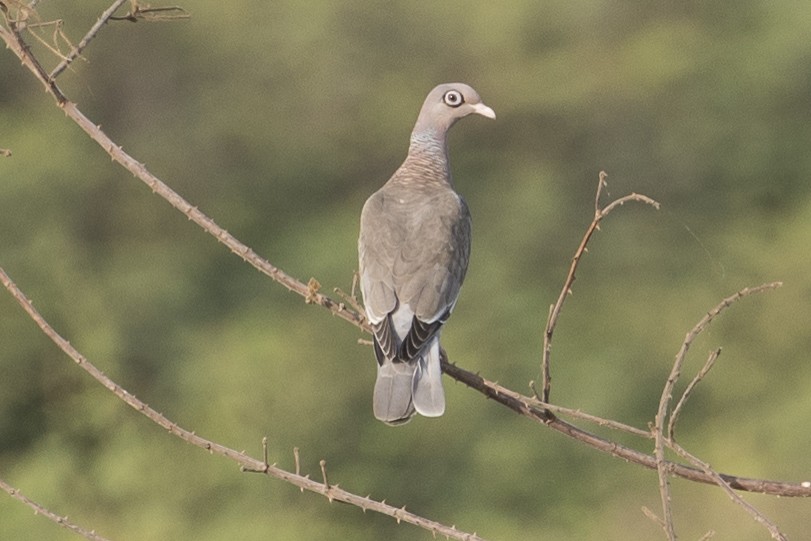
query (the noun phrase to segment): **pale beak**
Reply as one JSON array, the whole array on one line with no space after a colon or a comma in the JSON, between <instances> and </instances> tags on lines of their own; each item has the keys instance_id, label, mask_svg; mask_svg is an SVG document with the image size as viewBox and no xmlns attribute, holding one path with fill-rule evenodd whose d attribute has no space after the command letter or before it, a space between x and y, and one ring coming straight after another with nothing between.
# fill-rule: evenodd
<instances>
[{"instance_id":1,"label":"pale beak","mask_svg":"<svg viewBox=\"0 0 811 541\"><path fill-rule=\"evenodd\" d=\"M471 104L471 107L475 113L476 113L491 119L495 119L496 115L493 109L480 102L481 103Z\"/></svg>"}]
</instances>

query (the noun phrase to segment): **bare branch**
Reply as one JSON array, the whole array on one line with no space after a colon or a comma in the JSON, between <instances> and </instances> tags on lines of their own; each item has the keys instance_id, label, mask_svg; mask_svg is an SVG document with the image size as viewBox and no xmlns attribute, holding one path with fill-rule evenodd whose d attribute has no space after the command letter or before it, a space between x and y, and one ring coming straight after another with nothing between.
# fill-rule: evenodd
<instances>
[{"instance_id":1,"label":"bare branch","mask_svg":"<svg viewBox=\"0 0 811 541\"><path fill-rule=\"evenodd\" d=\"M590 414L584 412L579 409L574 409L548 403L542 402L536 399L529 399L529 403L535 405L539 408L548 410L552 412L570 416L576 418L581 419L599 426L628 433L643 438L652 439L654 435L649 431L643 430L620 422L603 418Z\"/></svg>"},{"instance_id":2,"label":"bare branch","mask_svg":"<svg viewBox=\"0 0 811 541\"><path fill-rule=\"evenodd\" d=\"M669 439L674 440L675 425L678 420L681 411L687 400L692 393L697 384L704 378L711 369L721 352L721 347L710 353L707 360L702 368L688 385L670 415L667 433Z\"/></svg>"},{"instance_id":3,"label":"bare branch","mask_svg":"<svg viewBox=\"0 0 811 541\"><path fill-rule=\"evenodd\" d=\"M775 540L780 541L788 541L785 536L774 523L753 506L741 498L732 488L727 481L707 464L690 453L674 441L668 440L667 445L683 458L687 460L695 466L700 468L714 479L717 485L722 488L735 503L739 505L757 522L764 526Z\"/></svg>"},{"instance_id":4,"label":"bare branch","mask_svg":"<svg viewBox=\"0 0 811 541\"><path fill-rule=\"evenodd\" d=\"M672 369L661 394L659 406L656 418L656 426L661 430L664 426L664 421L667 411L672 399L673 390L680 376L683 364L688 351L693 342L704 329L721 313L737 301L747 296L775 289L782 286L782 282L773 282L754 287L747 287L724 299L704 316L687 334L675 358ZM707 362L711 365L711 360Z\"/></svg>"},{"instance_id":5,"label":"bare branch","mask_svg":"<svg viewBox=\"0 0 811 541\"><path fill-rule=\"evenodd\" d=\"M368 327L359 313L316 291L277 268L237 239L147 170L146 166L134 159L104 133L99 126L94 124L71 102L64 95L44 71L39 63L31 54L18 32L14 30L13 22L9 22L11 33L0 27L0 36L23 62L44 84L47 90L56 100L65 113L117 162L152 189L157 194L228 248L232 252L281 285L305 298L308 302L322 306L341 318L367 331Z\"/></svg>"},{"instance_id":6,"label":"bare branch","mask_svg":"<svg viewBox=\"0 0 811 541\"><path fill-rule=\"evenodd\" d=\"M42 515L58 525L84 537L89 540L94 541L108 541L108 539L97 534L93 531L82 528L74 524L65 517L59 516L50 511L46 508L30 499L11 486L0 478L0 488L10 495L13 498L21 502L34 510L35 514Z\"/></svg>"},{"instance_id":7,"label":"bare branch","mask_svg":"<svg viewBox=\"0 0 811 541\"><path fill-rule=\"evenodd\" d=\"M656 459L656 466L658 474L660 494L663 509L665 530L671 541L676 539L671 506L671 496L669 484L669 470L668 463L665 459L665 446L667 437L665 433L665 421L672 398L673 390L680 376L687 352L695 339L711 322L717 316L736 301L746 296L780 287L783 283L773 282L750 288L745 288L724 299L701 319L687 334L676 357L670 374L663 388L653 428L655 439L654 455ZM672 421L667 428L670 433L675 429L675 425Z\"/></svg>"},{"instance_id":8,"label":"bare branch","mask_svg":"<svg viewBox=\"0 0 811 541\"><path fill-rule=\"evenodd\" d=\"M550 310L544 341L544 358L542 365L544 388L541 401L521 395L448 363L443 351L443 369L447 374L520 414L606 453L658 471L661 477L677 476L694 481L713 484L720 478L732 489L786 496L811 496L811 484L752 479L709 472L702 468L664 460L664 452L649 455L592 434L556 417L552 411L568 414L650 439L651 434L632 427L548 404L550 381L549 369L552 337L565 298L571 291L577 267L589 240L603 218L616 208L629 201L643 202L658 208L658 203L644 195L632 194L615 200L600 210L600 199L606 176L601 172L595 200L595 216L575 255L558 301ZM99 127L95 125L65 96L31 53L14 21L9 18L5 3L0 0L0 5L9 29L0 26L0 36L31 72L41 81L63 111L112 157L164 199L237 255L275 281L300 295L308 302L318 304L348 322L369 332L358 305L350 309L319 292L320 287L315 279L305 284L272 265L226 231L171 189L110 139ZM45 333L84 369L121 399L170 432L190 443L235 461L246 471L255 471L284 480L307 490L366 509L370 509L420 526L430 531L458 539L481 539L474 534L466 534L386 504L349 493L326 481L326 464L322 464L322 483L300 475L297 449L295 450L296 472L292 473L256 459L200 437L179 427L128 393L101 373L47 325L8 278L7 288ZM657 416L657 443L664 443L664 417ZM665 414L672 396L672 384L668 394ZM8 277L1 273L5 285Z\"/></svg>"},{"instance_id":9,"label":"bare branch","mask_svg":"<svg viewBox=\"0 0 811 541\"><path fill-rule=\"evenodd\" d=\"M5 28L0 24L0 37L6 44L18 57L26 68L33 73L35 77L43 83L47 92L53 96L60 105L67 99L62 92L50 78L45 70L36 58L31 53L30 48L26 43L22 37L19 26L18 21L10 17L8 6L5 2L0 1L0 10L8 28Z\"/></svg>"},{"instance_id":10,"label":"bare branch","mask_svg":"<svg viewBox=\"0 0 811 541\"><path fill-rule=\"evenodd\" d=\"M127 0L115 0L111 6L103 12L96 22L82 39L58 65L53 69L49 75L49 79L53 80L61 74L76 58L80 56L84 49L88 46L90 42L113 15Z\"/></svg>"},{"instance_id":11,"label":"bare branch","mask_svg":"<svg viewBox=\"0 0 811 541\"><path fill-rule=\"evenodd\" d=\"M600 437L558 418L532 398L525 396L450 363L443 351L442 360L443 371L452 378L480 392L489 398L522 415L602 452L631 463L655 470L657 466L655 457L607 439ZM762 479L749 478L727 474L718 474L736 490L788 497L811 497L811 482L807 481L796 483ZM664 461L668 474L696 482L715 484L715 480L700 469L669 461Z\"/></svg>"},{"instance_id":12,"label":"bare branch","mask_svg":"<svg viewBox=\"0 0 811 541\"><path fill-rule=\"evenodd\" d=\"M551 387L551 351L553 334L564 303L567 296L572 293L572 287L576 277L576 270L583 255L587 250L587 246L594 232L599 229L600 223L611 211L629 201L643 202L652 206L658 210L660 205L655 200L643 195L632 193L614 201L604 208L600 209L600 201L602 190L607 184L607 174L602 170L598 177L598 185L595 198L595 212L594 217L579 245L572 260L566 279L557 300L550 310L544 332L543 349L541 368L542 389L540 397L542 402L549 402Z\"/></svg>"},{"instance_id":13,"label":"bare branch","mask_svg":"<svg viewBox=\"0 0 811 541\"><path fill-rule=\"evenodd\" d=\"M325 461L321 461L323 483L311 479L298 473L299 466L296 460L296 473L288 471L225 446L204 438L195 433L179 426L140 400L113 381L91 363L47 322L1 267L0 269L0 281L40 329L67 355L92 377L110 391L133 408L172 434L189 443L212 453L229 459L237 463L243 471L262 473L297 486L302 490L306 490L323 495L330 501L336 500L393 517L399 522L404 521L450 538L468 541L484 541L481 537L473 534L462 532L457 529L376 500L351 493L327 482L325 466Z\"/></svg>"},{"instance_id":14,"label":"bare branch","mask_svg":"<svg viewBox=\"0 0 811 541\"><path fill-rule=\"evenodd\" d=\"M356 270L353 275L351 290L349 295L340 288L334 288L333 290L338 296L342 298L358 313L364 318L365 311L357 297L356 290L359 280L359 274Z\"/></svg>"},{"instance_id":15,"label":"bare branch","mask_svg":"<svg viewBox=\"0 0 811 541\"><path fill-rule=\"evenodd\" d=\"M62 59L66 58L62 51L63 45L67 45L71 49L73 45L63 30L64 24L62 18L48 21L42 21L35 8L35 2L25 3L21 0L10 0L2 3L9 6L7 13L4 6L0 6L4 11L5 16L14 22L18 31L27 30L32 37L56 57ZM52 30L50 40L46 39L46 30Z\"/></svg>"},{"instance_id":16,"label":"bare branch","mask_svg":"<svg viewBox=\"0 0 811 541\"><path fill-rule=\"evenodd\" d=\"M663 451L659 446L663 438L658 437L658 431L656 435L655 457L658 476L658 484L663 514L661 521L662 526L669 541L676 541L676 535L672 509L672 498L669 483L667 464Z\"/></svg>"},{"instance_id":17,"label":"bare branch","mask_svg":"<svg viewBox=\"0 0 811 541\"><path fill-rule=\"evenodd\" d=\"M102 130L83 115L73 103L69 102L57 87L45 79L46 89L56 100L67 116L73 120L116 161L123 166L160 196L237 255L281 285L305 298L310 297L313 302L366 332L371 331L360 313L318 292L313 295L307 285L284 273L238 240L148 171L145 166L137 161L111 140ZM599 450L650 468L656 468L654 457L600 438L556 418L551 413L539 410L535 407L526 407L523 403L531 403L532 399L507 390L459 367L448 363L446 357L443 361L443 370L451 377L466 384L507 407ZM727 476L735 489L787 496L811 496L811 486L805 486L795 483ZM26 47L0 26L0 36L31 71L41 80L36 61L31 58ZM713 483L703 472L686 466L668 463L671 473L694 481Z\"/></svg>"},{"instance_id":18,"label":"bare branch","mask_svg":"<svg viewBox=\"0 0 811 541\"><path fill-rule=\"evenodd\" d=\"M122 16L114 16L110 17L111 20L120 21L138 22L139 20L154 21L167 21L189 19L190 15L185 9L179 6L143 7L135 0L130 0L132 7L128 13Z\"/></svg>"}]
</instances>

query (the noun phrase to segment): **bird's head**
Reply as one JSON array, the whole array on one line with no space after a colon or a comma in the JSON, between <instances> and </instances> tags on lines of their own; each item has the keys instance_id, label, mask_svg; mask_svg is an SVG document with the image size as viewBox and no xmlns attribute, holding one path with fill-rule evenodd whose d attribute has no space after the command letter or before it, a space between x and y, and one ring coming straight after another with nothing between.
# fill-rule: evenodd
<instances>
[{"instance_id":1,"label":"bird's head","mask_svg":"<svg viewBox=\"0 0 811 541\"><path fill-rule=\"evenodd\" d=\"M444 135L457 120L474 113L493 119L496 117L495 112L489 107L484 104L476 91L468 85L463 83L447 83L435 87L428 95L422 107L414 129L414 133L428 133L432 132L438 135Z\"/></svg>"}]
</instances>

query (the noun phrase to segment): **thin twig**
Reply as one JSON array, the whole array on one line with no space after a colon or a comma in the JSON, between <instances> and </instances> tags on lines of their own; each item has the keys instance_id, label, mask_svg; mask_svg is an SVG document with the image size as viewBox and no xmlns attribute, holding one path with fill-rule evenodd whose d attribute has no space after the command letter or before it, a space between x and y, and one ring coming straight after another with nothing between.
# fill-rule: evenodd
<instances>
[{"instance_id":1,"label":"thin twig","mask_svg":"<svg viewBox=\"0 0 811 541\"><path fill-rule=\"evenodd\" d=\"M353 310L362 315L365 313L364 309L357 298L355 291L358 275L356 271L353 275L351 293L345 293L342 289L337 287L333 289L334 292L351 306Z\"/></svg>"},{"instance_id":2,"label":"thin twig","mask_svg":"<svg viewBox=\"0 0 811 541\"><path fill-rule=\"evenodd\" d=\"M669 439L674 440L675 427L683 407L697 385L708 373L714 365L718 357L721 353L721 348L718 348L710 353L707 360L702 368L688 385L676 405L673 409L669 419L667 434Z\"/></svg>"},{"instance_id":3,"label":"thin twig","mask_svg":"<svg viewBox=\"0 0 811 541\"><path fill-rule=\"evenodd\" d=\"M722 488L734 502L740 506L757 522L765 527L775 541L787 541L787 539L775 523L770 520L757 509L745 500L730 487L726 480L713 469L710 465L696 457L687 451L680 445L672 440L668 440L667 445L680 456L702 470L713 478L718 486Z\"/></svg>"},{"instance_id":4,"label":"thin twig","mask_svg":"<svg viewBox=\"0 0 811 541\"><path fill-rule=\"evenodd\" d=\"M136 22L140 20L155 21L170 21L182 19L189 19L191 16L185 9L179 6L142 7L135 1L130 1L134 6L128 13L122 16L113 16L109 20Z\"/></svg>"},{"instance_id":5,"label":"thin twig","mask_svg":"<svg viewBox=\"0 0 811 541\"><path fill-rule=\"evenodd\" d=\"M653 511L644 505L641 509L642 513L649 519L664 529L664 523L660 517Z\"/></svg>"},{"instance_id":6,"label":"thin twig","mask_svg":"<svg viewBox=\"0 0 811 541\"><path fill-rule=\"evenodd\" d=\"M25 496L18 490L0 479L0 488L10 495L13 498L21 502L34 510L35 514L42 515L58 525L84 537L89 540L94 541L108 541L108 539L97 534L91 530L87 530L78 526L71 522L68 518L57 515L41 505Z\"/></svg>"},{"instance_id":7,"label":"thin twig","mask_svg":"<svg viewBox=\"0 0 811 541\"><path fill-rule=\"evenodd\" d=\"M320 494L331 500L337 500L393 517L450 538L468 541L484 541L479 537L456 529L382 502L363 497L344 490L337 485L328 485L325 472L325 464L322 460L323 484L311 479L256 459L246 454L204 438L193 432L182 428L140 400L113 381L91 363L47 322L1 267L0 269L0 281L29 316L45 334L67 355L92 377L110 391L133 408L174 435L195 446L236 462L245 471L261 473L288 482L302 489Z\"/></svg>"},{"instance_id":8,"label":"thin twig","mask_svg":"<svg viewBox=\"0 0 811 541\"><path fill-rule=\"evenodd\" d=\"M307 285L293 278L260 257L150 173L145 166L126 153L79 111L37 67L38 63L18 35L0 27L0 37L32 73L45 84L46 91L53 96L66 115L79 125L109 155L168 202L237 255L281 285L305 298L310 294ZM598 450L647 468L656 469L655 457L599 437L557 418L547 410L540 409L532 404L534 399L516 393L452 364L443 356L442 363L443 371L449 376L516 412ZM811 497L811 482L795 483L721 474L733 489L789 497ZM370 332L369 326L359 314L317 292L314 298L315 303L366 332ZM713 480L701 470L680 464L667 462L669 473L692 481L714 484ZM643 196L632 194L616 201L618 205L630 200L643 201L656 207L654 200L643 200ZM0 0L0 10L5 5ZM610 210L617 207L612 204Z\"/></svg>"},{"instance_id":9,"label":"thin twig","mask_svg":"<svg viewBox=\"0 0 811 541\"><path fill-rule=\"evenodd\" d=\"M545 409L555 413L561 414L584 420L602 427L606 427L615 430L628 433L646 439L652 439L653 435L650 431L644 430L616 421L603 418L590 414L586 413L579 409L574 409L543 402L537 399L529 399L528 403L536 406L541 409Z\"/></svg>"},{"instance_id":10,"label":"thin twig","mask_svg":"<svg viewBox=\"0 0 811 541\"><path fill-rule=\"evenodd\" d=\"M49 79L53 80L61 74L84 50L89 44L92 39L94 39L103 26L108 22L113 15L127 0L115 0L112 5L103 12L96 22L82 39L58 65L53 69L49 75Z\"/></svg>"},{"instance_id":11,"label":"thin twig","mask_svg":"<svg viewBox=\"0 0 811 541\"><path fill-rule=\"evenodd\" d=\"M33 5L25 5L18 0L11 2L14 9L14 22L19 30L28 30L31 36L56 57L63 59L65 56L62 52L62 47L60 40L69 47L73 47L72 43L63 30L64 21L61 19L57 19L49 21L42 21ZM41 36L39 30L52 29L53 33L51 37L52 43ZM31 22L32 17L37 22Z\"/></svg>"},{"instance_id":12,"label":"thin twig","mask_svg":"<svg viewBox=\"0 0 811 541\"><path fill-rule=\"evenodd\" d=\"M38 60L31 52L29 47L21 35L19 26L17 21L10 17L8 8L5 2L0 1L0 10L9 29L7 29L0 25L0 36L6 44L18 57L26 68L33 73L35 77L43 83L48 93L52 95L59 105L63 104L67 99L59 88L49 77L47 73Z\"/></svg>"},{"instance_id":13,"label":"thin twig","mask_svg":"<svg viewBox=\"0 0 811 541\"><path fill-rule=\"evenodd\" d=\"M579 245L572 260L562 289L555 304L550 309L543 337L543 350L541 368L542 391L540 396L541 402L549 402L551 389L551 351L553 334L566 297L572 293L572 287L576 277L576 270L583 255L587 250L587 246L594 232L599 229L600 222L614 209L630 201L641 202L652 206L658 210L660 206L658 202L644 195L633 193L617 199L601 209L600 202L602 190L607 184L607 174L602 170L598 176L598 185L595 197L595 208L594 217Z\"/></svg>"},{"instance_id":14,"label":"thin twig","mask_svg":"<svg viewBox=\"0 0 811 541\"><path fill-rule=\"evenodd\" d=\"M672 398L674 388L680 376L687 352L695 339L712 321L716 317L735 302L743 297L773 289L781 286L781 282L773 282L750 288L745 288L724 299L704 316L687 334L675 358L671 371L663 388L660 399L658 410L655 417L653 432L655 437L654 455L656 459L656 466L658 474L660 495L663 510L665 529L670 540L675 540L676 536L673 521L669 480L669 470L668 463L665 459L665 445L667 437L665 430L665 421ZM675 429L675 424L671 423L668 429L669 433Z\"/></svg>"},{"instance_id":15,"label":"thin twig","mask_svg":"<svg viewBox=\"0 0 811 541\"><path fill-rule=\"evenodd\" d=\"M655 457L608 439L600 437L558 418L549 410L537 405L537 400L518 393L450 363L442 350L442 369L447 375L533 421L544 425L588 446L622 460L651 469L657 470L657 463ZM811 497L811 480L798 483L761 479L748 478L729 474L720 474L734 489L744 491L787 497ZM714 480L700 469L666 460L665 465L669 474L691 481L709 484L716 484Z\"/></svg>"},{"instance_id":16,"label":"thin twig","mask_svg":"<svg viewBox=\"0 0 811 541\"><path fill-rule=\"evenodd\" d=\"M18 32L13 31L9 34L0 26L0 36L30 70L43 82L47 90L55 99L64 112L117 162L152 189L157 194L228 248L232 252L281 285L305 298L309 302L322 306L337 316L365 330L370 330L359 313L311 288L280 270L237 239L155 176L141 163L136 160L113 141L96 125L91 122L61 91L48 77L37 60L31 54Z\"/></svg>"}]
</instances>

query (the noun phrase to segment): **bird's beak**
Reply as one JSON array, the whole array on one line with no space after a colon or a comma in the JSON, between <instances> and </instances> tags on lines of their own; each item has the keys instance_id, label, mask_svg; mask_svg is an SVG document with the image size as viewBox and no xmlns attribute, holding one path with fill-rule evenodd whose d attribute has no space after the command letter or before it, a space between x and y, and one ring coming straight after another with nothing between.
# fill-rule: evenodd
<instances>
[{"instance_id":1,"label":"bird's beak","mask_svg":"<svg viewBox=\"0 0 811 541\"><path fill-rule=\"evenodd\" d=\"M480 102L480 103L471 104L472 110L476 113L491 119L495 119L496 115L493 109Z\"/></svg>"}]
</instances>

